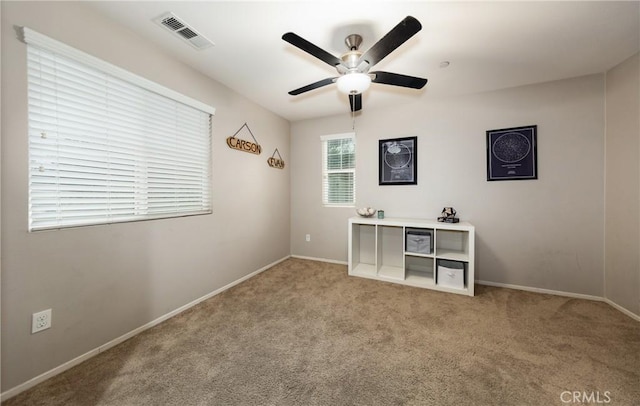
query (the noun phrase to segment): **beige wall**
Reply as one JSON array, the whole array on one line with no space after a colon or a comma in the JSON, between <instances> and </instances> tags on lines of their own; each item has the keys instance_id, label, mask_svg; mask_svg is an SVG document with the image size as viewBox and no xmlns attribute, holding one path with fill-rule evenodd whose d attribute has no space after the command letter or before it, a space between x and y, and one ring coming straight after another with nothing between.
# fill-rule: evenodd
<instances>
[{"instance_id":1,"label":"beige wall","mask_svg":"<svg viewBox=\"0 0 640 406\"><path fill-rule=\"evenodd\" d=\"M606 184L605 203L606 207L605 228L605 294L608 299L634 313L640 316L640 70L639 55L637 54L606 73Z\"/></svg>"},{"instance_id":2,"label":"beige wall","mask_svg":"<svg viewBox=\"0 0 640 406\"><path fill-rule=\"evenodd\" d=\"M277 147L285 160L289 159L289 123L186 66L134 34L94 13L82 3L2 2L2 218L2 391L7 390L128 332L271 263L289 255L289 164L283 171L268 167L266 160ZM26 46L16 38L14 27L23 25L217 108L213 123L213 215L31 233L27 233L27 143ZM259 156L231 150L225 144L226 137L233 134L246 121L265 151ZM53 308L53 328L37 334L30 335L31 313L48 308Z\"/></svg>"},{"instance_id":3,"label":"beige wall","mask_svg":"<svg viewBox=\"0 0 640 406\"><path fill-rule=\"evenodd\" d=\"M476 274L479 280L598 296L603 296L603 246L604 85L603 74L437 101L426 96L426 102L409 104L384 110L384 114L367 108L367 97L376 97L376 92L385 90L373 87L363 100L364 112L356 118L357 150L357 205L384 209L387 217L436 218L444 206L455 206L460 217L476 225ZM292 210L291 251L295 255L347 261L347 218L355 214L353 209L323 208L321 204L320 135L351 131L352 125L349 113L340 116L296 122L291 125L292 181ZM486 182L486 130L529 125L538 125L538 180ZM378 186L377 163L378 139L418 135L418 186ZM312 234L311 242L305 242L304 234Z\"/></svg>"}]
</instances>

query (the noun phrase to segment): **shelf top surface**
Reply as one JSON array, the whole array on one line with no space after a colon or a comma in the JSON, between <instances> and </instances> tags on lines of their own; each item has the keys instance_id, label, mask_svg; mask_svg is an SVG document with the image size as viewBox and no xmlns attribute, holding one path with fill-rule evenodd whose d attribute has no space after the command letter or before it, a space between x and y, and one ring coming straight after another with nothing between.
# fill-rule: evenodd
<instances>
[{"instance_id":1,"label":"shelf top surface","mask_svg":"<svg viewBox=\"0 0 640 406\"><path fill-rule=\"evenodd\" d=\"M444 229L455 230L465 230L467 231L474 230L474 226L468 222L461 221L457 223L453 223L439 222L435 219L400 218L389 218L379 219L376 217L362 217L357 216L349 218L349 222L353 224L364 224L390 226L419 227Z\"/></svg>"}]
</instances>

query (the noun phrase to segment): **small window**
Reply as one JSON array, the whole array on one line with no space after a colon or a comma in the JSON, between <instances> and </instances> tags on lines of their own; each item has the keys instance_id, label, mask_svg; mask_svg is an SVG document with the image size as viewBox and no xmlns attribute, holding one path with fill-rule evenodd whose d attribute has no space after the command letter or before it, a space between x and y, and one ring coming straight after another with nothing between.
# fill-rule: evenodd
<instances>
[{"instance_id":1,"label":"small window","mask_svg":"<svg viewBox=\"0 0 640 406\"><path fill-rule=\"evenodd\" d=\"M321 137L322 147L322 190L323 204L327 206L344 206L351 207L355 205L355 133L346 133Z\"/></svg>"},{"instance_id":2,"label":"small window","mask_svg":"<svg viewBox=\"0 0 640 406\"><path fill-rule=\"evenodd\" d=\"M181 95L176 96L168 89L169 96L163 95L160 86L135 76L25 28L27 47L29 131L29 231L211 213L211 111L203 111L197 103Z\"/></svg>"}]
</instances>

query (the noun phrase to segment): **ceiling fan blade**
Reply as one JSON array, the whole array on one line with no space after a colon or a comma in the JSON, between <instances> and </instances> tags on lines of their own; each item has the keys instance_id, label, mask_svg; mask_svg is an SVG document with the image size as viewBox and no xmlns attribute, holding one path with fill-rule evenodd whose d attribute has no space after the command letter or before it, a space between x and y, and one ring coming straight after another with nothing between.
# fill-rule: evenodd
<instances>
[{"instance_id":1,"label":"ceiling fan blade","mask_svg":"<svg viewBox=\"0 0 640 406\"><path fill-rule=\"evenodd\" d=\"M425 85L427 83L427 79L411 76L388 72L380 71L375 72L370 72L370 75L375 76L372 78L372 82L377 83L404 87L416 89L422 89Z\"/></svg>"},{"instance_id":2,"label":"ceiling fan blade","mask_svg":"<svg viewBox=\"0 0 640 406\"><path fill-rule=\"evenodd\" d=\"M333 67L337 65L341 64L341 60L333 55L315 45L301 37L291 32L283 34L282 39L315 57L328 64Z\"/></svg>"},{"instance_id":3,"label":"ceiling fan blade","mask_svg":"<svg viewBox=\"0 0 640 406\"><path fill-rule=\"evenodd\" d=\"M362 95L361 93L353 95L351 93L349 96L351 111L354 112L358 111L362 109Z\"/></svg>"},{"instance_id":4,"label":"ceiling fan blade","mask_svg":"<svg viewBox=\"0 0 640 406\"><path fill-rule=\"evenodd\" d=\"M418 20L411 16L408 16L398 24L359 58L358 65L363 61L367 61L371 67L372 66L379 62L390 53L405 42L414 35L421 30L422 26Z\"/></svg>"},{"instance_id":5,"label":"ceiling fan blade","mask_svg":"<svg viewBox=\"0 0 640 406\"><path fill-rule=\"evenodd\" d=\"M322 80L321 80L305 86L288 92L291 95L298 95L302 93L322 87L333 83L338 79L336 78L327 78Z\"/></svg>"}]
</instances>

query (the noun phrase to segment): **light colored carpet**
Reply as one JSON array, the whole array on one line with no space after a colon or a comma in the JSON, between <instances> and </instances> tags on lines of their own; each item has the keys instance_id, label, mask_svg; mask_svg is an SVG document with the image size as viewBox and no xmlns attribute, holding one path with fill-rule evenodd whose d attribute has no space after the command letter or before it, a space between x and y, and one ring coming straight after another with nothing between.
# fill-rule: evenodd
<instances>
[{"instance_id":1,"label":"light colored carpet","mask_svg":"<svg viewBox=\"0 0 640 406\"><path fill-rule=\"evenodd\" d=\"M640 404L640 324L604 303L480 286L474 298L346 276L346 266L290 258L261 274L9 400L2 405L430 405L563 405L562 392L574 390L615 405Z\"/></svg>"}]
</instances>

